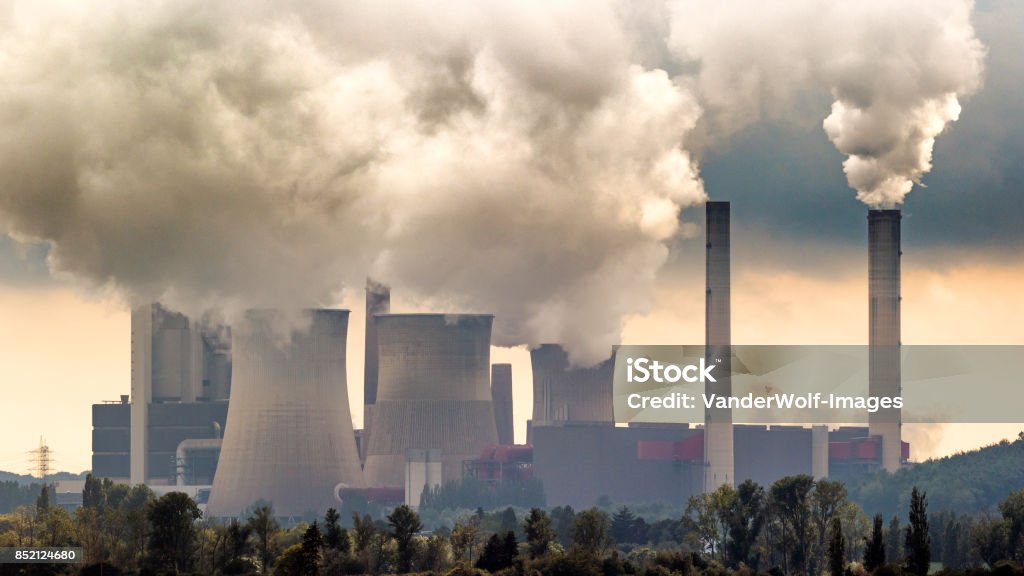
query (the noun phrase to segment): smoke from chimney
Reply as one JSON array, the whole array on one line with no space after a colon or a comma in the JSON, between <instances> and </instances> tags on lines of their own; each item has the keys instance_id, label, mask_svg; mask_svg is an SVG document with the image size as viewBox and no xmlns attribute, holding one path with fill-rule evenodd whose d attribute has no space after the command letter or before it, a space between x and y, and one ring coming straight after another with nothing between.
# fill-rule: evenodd
<instances>
[{"instance_id":1,"label":"smoke from chimney","mask_svg":"<svg viewBox=\"0 0 1024 576\"><path fill-rule=\"evenodd\" d=\"M452 2L442 10L420 3L252 2L243 10L227 1L140 4L123 0L97 6L16 2L0 26L0 230L22 241L48 243L50 269L96 287L113 288L134 304L158 301L192 316L219 306L229 320L248 308L300 309L330 304L343 287L360 287L367 274L396 287L424 308L494 313L496 345L564 343L574 362L597 362L619 340L623 316L646 312L681 209L706 200L693 151L698 120L723 136L793 100L809 88L832 90L836 102L825 129L847 159L850 182L868 203L895 203L928 168L932 141L980 81L982 48L974 36L966 0L839 4L806 1L774 6L767 16L751 2L692 6L687 2Z\"/></svg>"}]
</instances>

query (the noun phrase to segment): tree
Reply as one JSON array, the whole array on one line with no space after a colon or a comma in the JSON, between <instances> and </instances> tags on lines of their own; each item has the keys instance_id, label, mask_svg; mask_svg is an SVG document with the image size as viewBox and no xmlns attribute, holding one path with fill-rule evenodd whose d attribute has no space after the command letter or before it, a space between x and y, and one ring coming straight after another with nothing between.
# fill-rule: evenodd
<instances>
[{"instance_id":1,"label":"tree","mask_svg":"<svg viewBox=\"0 0 1024 576\"><path fill-rule=\"evenodd\" d=\"M1024 560L1024 488L1011 493L999 506L999 510L1008 524L1008 550L1011 557L1019 561Z\"/></svg>"},{"instance_id":2,"label":"tree","mask_svg":"<svg viewBox=\"0 0 1024 576\"><path fill-rule=\"evenodd\" d=\"M101 510L105 504L105 499L102 486L102 482L91 474L87 474L83 490L83 507L94 509Z\"/></svg>"},{"instance_id":3,"label":"tree","mask_svg":"<svg viewBox=\"0 0 1024 576\"><path fill-rule=\"evenodd\" d=\"M731 485L724 484L712 492L696 495L690 498L686 512L687 518L699 536L703 547L710 552L711 556L724 560L724 555L729 535L729 512L733 509L736 496L736 492Z\"/></svg>"},{"instance_id":4,"label":"tree","mask_svg":"<svg viewBox=\"0 0 1024 576\"><path fill-rule=\"evenodd\" d=\"M899 516L893 515L890 521L886 533L886 557L892 561L897 562L903 557L902 536L902 530Z\"/></svg>"},{"instance_id":5,"label":"tree","mask_svg":"<svg viewBox=\"0 0 1024 576\"><path fill-rule=\"evenodd\" d=\"M456 522L451 534L451 544L456 561L466 560L472 562L478 535L479 527L479 522L478 517L474 516L470 518Z\"/></svg>"},{"instance_id":6,"label":"tree","mask_svg":"<svg viewBox=\"0 0 1024 576\"><path fill-rule=\"evenodd\" d=\"M846 502L847 490L841 482L825 480L816 481L810 499L810 506L811 514L817 529L817 552L815 556L816 562L820 567L822 553L826 546L827 530L833 518Z\"/></svg>"},{"instance_id":7,"label":"tree","mask_svg":"<svg viewBox=\"0 0 1024 576\"><path fill-rule=\"evenodd\" d=\"M267 574L274 556L271 545L273 535L278 529L278 525L272 514L272 508L268 505L259 505L253 512L246 524L256 536L257 553L260 561L261 574Z\"/></svg>"},{"instance_id":8,"label":"tree","mask_svg":"<svg viewBox=\"0 0 1024 576\"><path fill-rule=\"evenodd\" d=\"M828 561L830 572L832 576L842 576L844 572L846 551L845 553L845 538L843 534L841 521L839 517L835 517L830 521L829 530L830 534L828 544Z\"/></svg>"},{"instance_id":9,"label":"tree","mask_svg":"<svg viewBox=\"0 0 1024 576\"><path fill-rule=\"evenodd\" d=\"M790 573L790 566L794 571L806 572L810 520L809 495L814 485L813 477L806 475L799 475L785 477L775 482L770 489L770 497L773 504L773 509L780 524L780 534L785 572Z\"/></svg>"},{"instance_id":10,"label":"tree","mask_svg":"<svg viewBox=\"0 0 1024 576\"><path fill-rule=\"evenodd\" d=\"M148 512L148 518L151 529L148 546L156 567L169 568L176 572L186 571L190 569L196 534L195 523L202 515L197 505L187 494L180 492L171 492L151 503Z\"/></svg>"},{"instance_id":11,"label":"tree","mask_svg":"<svg viewBox=\"0 0 1024 576\"><path fill-rule=\"evenodd\" d=\"M971 530L970 539L972 552L980 559L990 567L994 566L997 561L1004 559L1008 556L1008 545L1009 524L1003 519L991 518L986 515L976 521Z\"/></svg>"},{"instance_id":12,"label":"tree","mask_svg":"<svg viewBox=\"0 0 1024 576\"><path fill-rule=\"evenodd\" d=\"M367 514L360 515L357 513L353 513L353 529L355 537L355 543L356 551L361 555L365 554L371 543L376 532L376 528L371 517Z\"/></svg>"},{"instance_id":13,"label":"tree","mask_svg":"<svg viewBox=\"0 0 1024 576\"><path fill-rule=\"evenodd\" d=\"M331 549L336 550L344 554L350 553L350 545L347 532L340 524L340 515L335 508L329 508L325 515L324 522L324 538L325 546Z\"/></svg>"},{"instance_id":14,"label":"tree","mask_svg":"<svg viewBox=\"0 0 1024 576\"><path fill-rule=\"evenodd\" d=\"M50 507L50 500L49 489L47 485L43 483L38 499L37 497L36 506L37 517L42 518L46 514Z\"/></svg>"},{"instance_id":15,"label":"tree","mask_svg":"<svg viewBox=\"0 0 1024 576\"><path fill-rule=\"evenodd\" d=\"M518 520L513 509L511 507L507 507L502 513L499 529L499 532L503 534L510 531L514 532L518 530Z\"/></svg>"},{"instance_id":16,"label":"tree","mask_svg":"<svg viewBox=\"0 0 1024 576\"><path fill-rule=\"evenodd\" d=\"M555 507L551 512L552 525L558 538L560 544L564 547L569 547L572 542L572 532L576 515L572 507L567 505L563 507Z\"/></svg>"},{"instance_id":17,"label":"tree","mask_svg":"<svg viewBox=\"0 0 1024 576\"><path fill-rule=\"evenodd\" d=\"M926 576L930 565L930 539L927 514L927 499L926 494L919 492L916 486L912 489L908 519L909 523L906 533L905 543L906 553L906 565L909 572L918 576Z\"/></svg>"},{"instance_id":18,"label":"tree","mask_svg":"<svg viewBox=\"0 0 1024 576\"><path fill-rule=\"evenodd\" d=\"M497 534L493 534L487 541L481 554L476 564L477 567L492 573L512 566L518 554L517 542L515 538L514 532L508 531L503 539Z\"/></svg>"},{"instance_id":19,"label":"tree","mask_svg":"<svg viewBox=\"0 0 1024 576\"><path fill-rule=\"evenodd\" d=\"M736 495L727 513L727 521L729 538L727 544L727 555L730 565L737 566L742 562L750 566L757 566L757 560L751 556L751 552L763 527L765 520L765 493L763 488L758 484L748 479L736 487L735 491Z\"/></svg>"},{"instance_id":20,"label":"tree","mask_svg":"<svg viewBox=\"0 0 1024 576\"><path fill-rule=\"evenodd\" d=\"M602 558L609 543L608 533L609 521L607 514L595 507L582 512L576 516L572 534L573 547L576 551L589 558Z\"/></svg>"},{"instance_id":21,"label":"tree","mask_svg":"<svg viewBox=\"0 0 1024 576\"><path fill-rule=\"evenodd\" d=\"M538 508L532 508L526 518L524 527L531 559L535 559L541 557L548 551L550 544L555 540L556 535L551 525L551 520L544 511Z\"/></svg>"},{"instance_id":22,"label":"tree","mask_svg":"<svg viewBox=\"0 0 1024 576\"><path fill-rule=\"evenodd\" d=\"M643 519L634 514L627 506L621 506L612 517L611 526L611 534L616 543L638 543L644 541L646 529L646 524Z\"/></svg>"},{"instance_id":23,"label":"tree","mask_svg":"<svg viewBox=\"0 0 1024 576\"><path fill-rule=\"evenodd\" d=\"M873 519L873 526L871 535L866 544L863 561L865 569L869 572L872 572L885 564L885 544L883 528L884 519L881 514L876 514Z\"/></svg>"},{"instance_id":24,"label":"tree","mask_svg":"<svg viewBox=\"0 0 1024 576\"><path fill-rule=\"evenodd\" d=\"M306 529L303 535L301 547L301 564L304 575L311 576L317 576L324 546L324 539L316 520Z\"/></svg>"},{"instance_id":25,"label":"tree","mask_svg":"<svg viewBox=\"0 0 1024 576\"><path fill-rule=\"evenodd\" d=\"M414 555L413 538L417 532L421 531L423 527L419 515L407 505L403 504L395 508L387 518L392 530L392 536L396 539L398 556L398 567L399 573L409 573L412 568L412 560Z\"/></svg>"}]
</instances>

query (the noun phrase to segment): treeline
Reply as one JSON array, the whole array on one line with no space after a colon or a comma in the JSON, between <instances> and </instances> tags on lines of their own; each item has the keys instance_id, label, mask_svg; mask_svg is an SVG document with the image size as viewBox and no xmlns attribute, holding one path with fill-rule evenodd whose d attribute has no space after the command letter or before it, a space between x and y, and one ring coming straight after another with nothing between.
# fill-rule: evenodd
<instances>
[{"instance_id":1,"label":"treeline","mask_svg":"<svg viewBox=\"0 0 1024 576\"><path fill-rule=\"evenodd\" d=\"M474 509L478 508L493 509L502 506L513 506L522 508L545 507L546 501L543 486L539 479L532 478L522 482L507 482L496 485L471 478L467 478L460 481L448 481L433 488L424 486L420 507L427 510L464 509Z\"/></svg>"},{"instance_id":2,"label":"treeline","mask_svg":"<svg viewBox=\"0 0 1024 576\"><path fill-rule=\"evenodd\" d=\"M1012 492L1024 486L1024 432L1013 442L1005 440L985 448L920 463L891 474L881 471L875 474L836 478L848 486L851 500L857 503L870 514L879 513L888 515L903 508L914 486L927 493L933 508L959 514L976 514L993 509Z\"/></svg>"},{"instance_id":3,"label":"treeline","mask_svg":"<svg viewBox=\"0 0 1024 576\"><path fill-rule=\"evenodd\" d=\"M0 514L4 514L9 513L20 507L32 504L39 496L43 484L36 483L34 484L26 484L15 481L0 481Z\"/></svg>"},{"instance_id":4,"label":"treeline","mask_svg":"<svg viewBox=\"0 0 1024 576\"><path fill-rule=\"evenodd\" d=\"M72 515L49 503L49 490L43 490L33 504L0 517L0 546L82 546L86 562L77 566L24 567L16 565L0 566L0 574L139 574L274 575L283 576L426 573L459 576L498 574L505 576L719 576L736 575L925 576L941 562L945 575L993 573L1018 576L1024 556L1024 489L1014 492L989 514L974 516L929 511L929 496L912 486L904 517L868 517L850 498L842 483L803 475L783 478L766 488L749 481L690 498L687 508L673 517L650 522L623 505L615 510L532 507L517 514L514 508L466 513L450 524L427 532L420 514L403 504L378 517L356 512L347 518L333 508L317 519L292 526L280 525L270 505L257 505L240 518L226 522L204 520L196 503L184 493L171 493L157 499L146 486L130 487L87 478L82 507Z\"/></svg>"}]
</instances>

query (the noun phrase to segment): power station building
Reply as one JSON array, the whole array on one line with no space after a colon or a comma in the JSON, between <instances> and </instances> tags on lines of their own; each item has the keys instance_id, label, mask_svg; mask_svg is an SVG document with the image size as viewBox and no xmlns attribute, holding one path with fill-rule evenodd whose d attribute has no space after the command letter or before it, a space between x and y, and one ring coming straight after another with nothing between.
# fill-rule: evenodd
<instances>
[{"instance_id":1,"label":"power station building","mask_svg":"<svg viewBox=\"0 0 1024 576\"><path fill-rule=\"evenodd\" d=\"M181 314L169 311L156 303L133 309L131 317L132 386L130 399L124 395L119 402L97 404L92 407L92 471L94 475L133 484L172 485L183 481L190 484L210 484L216 468L216 447L209 443L202 447L184 442L197 439L214 440L220 438L226 425L227 405L231 379L230 335L224 327L193 321Z\"/></svg>"}]
</instances>

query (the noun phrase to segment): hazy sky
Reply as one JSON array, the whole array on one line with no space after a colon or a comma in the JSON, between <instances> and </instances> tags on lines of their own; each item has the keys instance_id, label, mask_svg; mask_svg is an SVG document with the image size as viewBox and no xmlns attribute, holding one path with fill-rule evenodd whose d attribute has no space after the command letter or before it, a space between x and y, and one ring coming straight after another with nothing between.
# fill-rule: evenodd
<instances>
[{"instance_id":1,"label":"hazy sky","mask_svg":"<svg viewBox=\"0 0 1024 576\"><path fill-rule=\"evenodd\" d=\"M361 276L372 270L394 283L394 310L459 308L496 314L497 338L505 343L565 340L591 357L619 335L627 343L697 343L703 338L703 195L733 202L734 257L733 330L736 343L863 343L867 335L866 212L842 167L854 150L822 128L838 91L863 88L828 66L805 61L811 72L796 79L765 77L751 93L759 105L729 100L748 94L712 72L749 57L757 74L803 69L715 47L749 37L753 47L761 41L749 22L729 22L705 39L677 20L690 2L634 2L635 13L596 10L580 25L573 10L478 13L460 4L459 21L433 19L400 42L353 35L326 49L310 25L306 37L285 26L261 36L214 7L186 20L169 8L129 21L129 30L170 35L166 45L132 32L109 43L103 16L44 45L35 40L30 26L0 46L0 77L24 82L0 92L8 112L0 118L0 226L25 242L0 237L0 469L25 471L30 451L44 435L61 470L89 468L91 404L129 392L129 325L126 298L153 293L205 305L241 285L246 297L222 296L236 305L303 297L362 311ZM1024 163L1024 111L1021 100L1024 4L978 1L969 20L987 50L981 90L962 99L962 112L935 140L931 172L878 152L879 164L921 180L904 201L903 343L1024 344ZM916 459L1014 436L1024 424L906 430ZM531 400L527 350L495 348L492 360L514 362L517 438L522 441ZM349 387L353 408L362 406L361 313L350 321ZM162 53L185 37L201 47L192 60L175 60ZM406 58L404 52L436 37L447 39L436 53ZM393 15L382 9L353 15L371 29ZM891 108L910 96L869 86ZM80 40L72 74L65 46L59 38ZM961 75L951 75L948 86L968 86L972 78L969 61ZM782 29L803 21L782 13L773 22ZM45 66L17 60L23 54L57 67L51 76ZM309 89L322 72L340 81ZM805 48L781 44L775 54L790 56ZM930 30L923 24L907 32L910 43ZM82 88L78 98L66 97L66 82ZM850 22L885 31L869 17ZM891 20L914 23L913 15L891 14ZM319 193L341 181L337 195ZM321 111L333 121L302 116ZM671 224L678 206L683 227ZM383 223L366 217L384 211Z\"/></svg>"}]
</instances>

